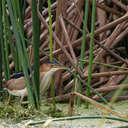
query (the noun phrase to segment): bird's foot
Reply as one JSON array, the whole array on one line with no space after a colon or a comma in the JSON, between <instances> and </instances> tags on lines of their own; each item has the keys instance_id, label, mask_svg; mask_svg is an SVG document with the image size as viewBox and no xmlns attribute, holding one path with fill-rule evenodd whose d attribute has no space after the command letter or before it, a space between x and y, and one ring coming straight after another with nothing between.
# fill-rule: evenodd
<instances>
[{"instance_id":1,"label":"bird's foot","mask_svg":"<svg viewBox=\"0 0 128 128\"><path fill-rule=\"evenodd\" d=\"M29 101L23 101L20 103L24 105L25 104L29 104Z\"/></svg>"},{"instance_id":2,"label":"bird's foot","mask_svg":"<svg viewBox=\"0 0 128 128\"><path fill-rule=\"evenodd\" d=\"M11 96L9 93L7 104L8 106L10 104Z\"/></svg>"}]
</instances>

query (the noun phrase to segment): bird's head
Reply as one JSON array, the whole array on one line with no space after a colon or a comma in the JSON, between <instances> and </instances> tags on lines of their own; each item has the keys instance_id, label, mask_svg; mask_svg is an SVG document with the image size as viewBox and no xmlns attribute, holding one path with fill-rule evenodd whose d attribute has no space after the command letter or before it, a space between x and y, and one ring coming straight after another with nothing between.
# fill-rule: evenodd
<instances>
[{"instance_id":1,"label":"bird's head","mask_svg":"<svg viewBox=\"0 0 128 128\"><path fill-rule=\"evenodd\" d=\"M57 71L61 70L65 70L68 68L65 67L52 62L47 62L49 63L43 63L40 67L40 93L43 94L47 91L50 86L50 83L52 75Z\"/></svg>"},{"instance_id":2,"label":"bird's head","mask_svg":"<svg viewBox=\"0 0 128 128\"><path fill-rule=\"evenodd\" d=\"M50 71L52 73L57 72L55 71L62 70L67 69L67 68L58 64L51 62L46 62L48 63L43 63L40 67L40 72L49 72Z\"/></svg>"}]
</instances>

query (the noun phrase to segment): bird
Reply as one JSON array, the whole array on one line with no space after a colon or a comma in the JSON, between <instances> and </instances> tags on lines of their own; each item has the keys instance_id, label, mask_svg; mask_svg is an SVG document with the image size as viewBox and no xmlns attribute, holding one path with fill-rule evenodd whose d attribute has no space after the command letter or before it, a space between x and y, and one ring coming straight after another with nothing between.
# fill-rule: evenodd
<instances>
[{"instance_id":1,"label":"bird","mask_svg":"<svg viewBox=\"0 0 128 128\"><path fill-rule=\"evenodd\" d=\"M47 91L50 86L51 76L56 72L59 70L65 70L69 68L60 65L52 62L47 62L49 63L44 63L44 64L40 66L40 94L44 94L45 92L46 91Z\"/></svg>"},{"instance_id":2,"label":"bird","mask_svg":"<svg viewBox=\"0 0 128 128\"><path fill-rule=\"evenodd\" d=\"M23 72L18 72L20 73L17 73L11 76L11 80L10 78L3 86L3 88L7 90L9 94L9 95L7 103L8 104L10 103L11 95L18 96L20 97L20 102L24 104L27 102L23 102L24 97L28 96L28 94L25 78ZM40 75L40 94L42 95L49 89L50 85L51 78L54 73L59 70L63 70L68 69L64 66L62 66L53 62L46 62L42 64L41 64L39 69ZM31 83L32 85L32 82Z\"/></svg>"}]
</instances>

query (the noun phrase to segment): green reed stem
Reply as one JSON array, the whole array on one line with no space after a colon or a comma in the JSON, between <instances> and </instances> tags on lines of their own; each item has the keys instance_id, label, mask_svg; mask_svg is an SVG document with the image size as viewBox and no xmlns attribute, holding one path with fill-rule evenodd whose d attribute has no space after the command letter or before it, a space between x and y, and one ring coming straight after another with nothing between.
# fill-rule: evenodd
<instances>
[{"instance_id":1,"label":"green reed stem","mask_svg":"<svg viewBox=\"0 0 128 128\"><path fill-rule=\"evenodd\" d=\"M85 51L86 39L87 32L85 27L84 26L83 24L83 37L82 41L81 50L80 59L82 59L84 58ZM89 7L89 0L86 0L85 6L85 10L84 14L85 14L84 18L84 22L86 25L87 27L88 23L88 19ZM83 69L83 62L80 60L80 68Z\"/></svg>"},{"instance_id":2,"label":"green reed stem","mask_svg":"<svg viewBox=\"0 0 128 128\"><path fill-rule=\"evenodd\" d=\"M16 72L18 72L19 71L18 66L18 55L17 57L18 54L15 50L15 48L12 37L13 37L10 29L10 24L8 18L9 17L5 17L7 18L7 27L8 33L8 37L9 41L8 39L9 43L9 44L12 55L14 62L15 73Z\"/></svg>"},{"instance_id":3,"label":"green reed stem","mask_svg":"<svg viewBox=\"0 0 128 128\"><path fill-rule=\"evenodd\" d=\"M35 88L37 90L33 90L35 91L35 94L38 99L36 100L37 104L36 102L38 109L39 107L39 101L40 91L38 90L40 90L39 86L40 88L39 79L39 68L40 64L39 55L39 49L40 35L40 25L37 12L37 4L36 0L31 0L32 15L32 19L33 31L33 35L34 49L34 77L36 85Z\"/></svg>"},{"instance_id":4,"label":"green reed stem","mask_svg":"<svg viewBox=\"0 0 128 128\"><path fill-rule=\"evenodd\" d=\"M81 82L82 83L87 86L88 89L89 87L89 91L90 90L94 93L100 98L101 98L101 99L104 103L108 104L108 102L102 95L89 85L83 80L79 77L78 78Z\"/></svg>"},{"instance_id":5,"label":"green reed stem","mask_svg":"<svg viewBox=\"0 0 128 128\"><path fill-rule=\"evenodd\" d=\"M104 103L108 104L108 102L102 95L89 85L88 86L88 82L87 84L86 81L82 79L81 78L81 77L77 75L76 78L77 76L77 78L82 84L87 86L87 88L89 88L92 92L98 96L100 97L98 98L102 98L101 99ZM66 71L70 72L73 76L74 77L75 76L74 72L72 72L69 70Z\"/></svg>"},{"instance_id":6,"label":"green reed stem","mask_svg":"<svg viewBox=\"0 0 128 128\"><path fill-rule=\"evenodd\" d=\"M53 61L53 54L52 56L53 50L53 43L52 30L52 23L51 10L51 0L48 0L48 5L49 19L49 37L50 45L49 43L50 49L50 61ZM52 76L51 83L51 89L52 99L52 103L54 108L52 109L55 109L55 104L56 106L55 101L55 95L54 82L53 78Z\"/></svg>"},{"instance_id":7,"label":"green reed stem","mask_svg":"<svg viewBox=\"0 0 128 128\"><path fill-rule=\"evenodd\" d=\"M77 78L78 70L79 63L78 60L75 66L75 70L73 80L73 89L71 90L75 91L75 87Z\"/></svg>"},{"instance_id":8,"label":"green reed stem","mask_svg":"<svg viewBox=\"0 0 128 128\"><path fill-rule=\"evenodd\" d=\"M80 82L76 80L79 80L77 79L78 69L79 64L78 60L75 66L75 70L73 78L73 86L72 90L73 92L76 91L76 86L77 82ZM77 103L76 100L76 98L74 98L74 103ZM78 99L77 100L78 102ZM70 105L70 102L69 103ZM80 104L78 104L78 105L79 105Z\"/></svg>"},{"instance_id":9,"label":"green reed stem","mask_svg":"<svg viewBox=\"0 0 128 128\"><path fill-rule=\"evenodd\" d=\"M30 73L32 77L32 82L34 90L35 97L34 101L37 108L39 108L39 99L38 95L37 88L34 76L32 72L31 66L29 62L29 57L27 51L27 49L25 43L25 39L23 27L23 17L21 15L21 10L19 8L20 7L19 2L17 3L13 2L14 6L13 4L13 7L18 7L18 8L14 8L12 9L16 12L17 10L17 14L16 17L15 15L16 19L20 19L15 21L18 21L16 22L17 24L17 28L19 31L19 35L21 36L19 36L21 40L21 46L23 50L24 57L27 67L28 68L29 68Z\"/></svg>"},{"instance_id":10,"label":"green reed stem","mask_svg":"<svg viewBox=\"0 0 128 128\"><path fill-rule=\"evenodd\" d=\"M92 66L93 62L92 64L93 58L93 46L94 36L95 24L96 10L96 0L93 0L92 9L92 16L91 31L91 36L90 43L89 58L89 62L88 77L88 85L91 86L92 74ZM86 96L90 97L89 96L90 94L90 90L88 87L86 91ZM88 108L88 101L86 104Z\"/></svg>"},{"instance_id":11,"label":"green reed stem","mask_svg":"<svg viewBox=\"0 0 128 128\"><path fill-rule=\"evenodd\" d=\"M20 31L19 32L21 40L21 44L23 49L23 53L25 57L25 61L27 65L28 68L29 66L30 74L32 74L32 81L34 89L35 99L35 103L37 108L39 109L39 94L37 90L38 87L36 87L40 85L37 85L37 82L35 82L35 76L38 76L36 75L35 74L36 73L38 72L34 70L35 72L34 73L34 75L33 75L30 63L29 62L29 58L25 44L24 32L23 27L23 17L21 15L21 10L19 9L20 5L19 7L19 2L15 3L14 1L14 6L12 7L16 7L15 6L19 8L14 8L14 11L17 11L17 16L14 16L19 19L18 21L17 19L17 27ZM40 66L36 66L36 68L40 69L38 67ZM18 18L19 17L21 18ZM19 21L19 24L18 22ZM37 59L36 60L37 62Z\"/></svg>"},{"instance_id":12,"label":"green reed stem","mask_svg":"<svg viewBox=\"0 0 128 128\"><path fill-rule=\"evenodd\" d=\"M113 104L121 93L124 89L126 86L128 82L128 77L126 77L125 80L122 81L121 86L114 94L110 102L110 104Z\"/></svg>"},{"instance_id":13,"label":"green reed stem","mask_svg":"<svg viewBox=\"0 0 128 128\"><path fill-rule=\"evenodd\" d=\"M10 13L10 18L13 29L14 35L15 35L17 50L18 48L18 53L19 57L21 60L21 62L23 70L25 77L27 87L28 93L29 98L30 102L31 105L34 106L34 99L30 85L30 82L28 73L26 60L25 60L22 47L21 42L22 44L20 37L19 32L18 34L17 23L18 25L17 21L14 16L12 8L12 4L10 0L6 0L8 5L9 15Z\"/></svg>"},{"instance_id":14,"label":"green reed stem","mask_svg":"<svg viewBox=\"0 0 128 128\"><path fill-rule=\"evenodd\" d=\"M22 1L20 1L20 7L22 8L21 12L22 10L22 15L23 19L25 15L25 10L27 6L27 2L25 0L22 7L22 4L21 6Z\"/></svg>"},{"instance_id":15,"label":"green reed stem","mask_svg":"<svg viewBox=\"0 0 128 128\"><path fill-rule=\"evenodd\" d=\"M15 1L16 0L12 0L12 3L14 12L17 12L13 14L17 14L15 15L16 19L17 23L16 21L17 25L17 29L18 29L20 34L20 38L22 42L21 44L23 49L25 60L26 58L27 65L29 68L29 61L26 47L24 37L25 37L24 33L24 29L23 25L24 27L23 22L23 17L22 17L19 3L19 0Z\"/></svg>"},{"instance_id":16,"label":"green reed stem","mask_svg":"<svg viewBox=\"0 0 128 128\"><path fill-rule=\"evenodd\" d=\"M18 30L19 21L20 19L18 17L18 13L17 6L15 0L11 0L12 6L14 17L16 21L16 26ZM21 61L17 52L17 60L18 66L18 70L22 70ZM18 51L18 50L16 46L16 51Z\"/></svg>"},{"instance_id":17,"label":"green reed stem","mask_svg":"<svg viewBox=\"0 0 128 128\"><path fill-rule=\"evenodd\" d=\"M85 26L84 28L84 23L83 26L83 37L82 41L81 50L80 59L81 59L85 58L84 57L85 50L86 40L86 36L87 34ZM85 7L84 15L85 13L84 17L84 21L87 26L88 24L88 18L89 4L89 0L86 0ZM81 86L81 83L79 82L78 91L80 94L82 90ZM83 67L83 62L80 60L80 68L82 71ZM81 100L78 96L77 101L78 106L81 102Z\"/></svg>"},{"instance_id":18,"label":"green reed stem","mask_svg":"<svg viewBox=\"0 0 128 128\"><path fill-rule=\"evenodd\" d=\"M51 10L51 0L48 0L48 5L49 19L49 33L50 39L49 37L50 41L50 61L53 61L53 54L52 56L53 48L53 43L52 30L52 23Z\"/></svg>"},{"instance_id":19,"label":"green reed stem","mask_svg":"<svg viewBox=\"0 0 128 128\"><path fill-rule=\"evenodd\" d=\"M74 116L66 117L54 118L50 120L55 121L59 121L72 120L81 119L79 120L84 119L103 119L101 118L105 115L89 115L85 116ZM106 119L114 120L128 123L128 120L114 116L107 116ZM43 120L39 121L33 121L28 124L29 125L33 125L42 124L46 122L48 120ZM95 121L93 120L92 120L93 122Z\"/></svg>"},{"instance_id":20,"label":"green reed stem","mask_svg":"<svg viewBox=\"0 0 128 128\"><path fill-rule=\"evenodd\" d=\"M94 61L91 63L101 65L106 67L118 69L124 70L128 70L128 68L124 67L122 67L110 64L107 64L99 62ZM87 60L81 60L84 61L82 62L89 63L89 61Z\"/></svg>"},{"instance_id":21,"label":"green reed stem","mask_svg":"<svg viewBox=\"0 0 128 128\"><path fill-rule=\"evenodd\" d=\"M3 34L1 33L3 33L2 29L3 31L2 26L2 1L0 1L0 63L1 61L0 66L0 91L2 88L2 46L1 43L2 45L2 40Z\"/></svg>"},{"instance_id":22,"label":"green reed stem","mask_svg":"<svg viewBox=\"0 0 128 128\"><path fill-rule=\"evenodd\" d=\"M20 5L19 0L15 1L15 0L14 1L16 7L17 13L17 15L19 19L18 18L19 22L19 26L21 27L22 34L24 35L24 23L22 15L20 8Z\"/></svg>"},{"instance_id":23,"label":"green reed stem","mask_svg":"<svg viewBox=\"0 0 128 128\"><path fill-rule=\"evenodd\" d=\"M7 31L7 22L6 18L7 20L6 16L7 17L5 5L5 0L2 0L2 5L3 19L3 27L4 37L3 35L4 39L4 59L5 63L4 68L5 66L4 70L5 68L5 78L7 81L10 77L9 61L8 54L9 56L8 50L8 46L7 33L8 29Z\"/></svg>"},{"instance_id":24,"label":"green reed stem","mask_svg":"<svg viewBox=\"0 0 128 128\"><path fill-rule=\"evenodd\" d=\"M44 51L45 50L39 49L41 54L45 54L43 55L50 57L49 54ZM53 57L53 61L56 62L56 63L61 65L61 64L57 59ZM26 40L29 44L33 46L33 43L31 43L27 40Z\"/></svg>"}]
</instances>

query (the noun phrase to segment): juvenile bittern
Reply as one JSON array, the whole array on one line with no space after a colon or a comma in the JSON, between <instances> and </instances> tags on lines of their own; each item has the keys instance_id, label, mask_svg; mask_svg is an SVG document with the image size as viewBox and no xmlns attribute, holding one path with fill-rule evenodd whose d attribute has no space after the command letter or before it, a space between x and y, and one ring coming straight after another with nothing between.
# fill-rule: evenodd
<instances>
[{"instance_id":1,"label":"juvenile bittern","mask_svg":"<svg viewBox=\"0 0 128 128\"><path fill-rule=\"evenodd\" d=\"M6 88L7 89L9 94L8 103L10 103L10 96L12 95L19 96L21 97L20 102L22 102L24 97L27 96L28 96L28 92L27 90L26 83L23 73L20 73L13 75L12 79L8 80L4 86L4 88ZM66 69L66 67L64 67L52 62L47 62L49 63L43 63L40 67L40 94L42 95L47 91L50 86L50 81L52 76L56 71Z\"/></svg>"}]
</instances>

